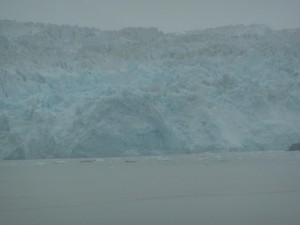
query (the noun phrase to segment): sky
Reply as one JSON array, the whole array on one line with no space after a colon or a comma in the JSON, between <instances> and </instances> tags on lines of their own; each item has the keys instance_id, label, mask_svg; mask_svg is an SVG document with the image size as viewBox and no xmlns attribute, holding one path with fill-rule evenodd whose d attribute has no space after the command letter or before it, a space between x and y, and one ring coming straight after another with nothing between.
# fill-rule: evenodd
<instances>
[{"instance_id":1,"label":"sky","mask_svg":"<svg viewBox=\"0 0 300 225\"><path fill-rule=\"evenodd\" d=\"M250 24L255 23L268 25L274 29L295 28L300 28L300 0L0 0L0 19L6 19L24 22L37 22L57 24L64 24L75 25L99 28L103 30L117 30L126 27L156 27L165 32L178 32L198 29L202 29L229 25L244 24Z\"/></svg>"}]
</instances>

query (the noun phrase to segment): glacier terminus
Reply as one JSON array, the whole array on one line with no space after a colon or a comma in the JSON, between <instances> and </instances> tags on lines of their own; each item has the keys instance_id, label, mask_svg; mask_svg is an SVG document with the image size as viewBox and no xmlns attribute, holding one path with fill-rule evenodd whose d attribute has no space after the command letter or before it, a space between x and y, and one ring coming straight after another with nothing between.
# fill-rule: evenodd
<instances>
[{"instance_id":1,"label":"glacier terminus","mask_svg":"<svg viewBox=\"0 0 300 225\"><path fill-rule=\"evenodd\" d=\"M35 23L25 23L4 20L0 22L0 159L25 159L76 157L96 157L190 153L229 151L246 151L285 150L291 145L300 141L300 29L275 30L263 25L239 25L177 33L164 33L155 28L126 28L116 31L104 31L93 28Z\"/></svg>"}]
</instances>

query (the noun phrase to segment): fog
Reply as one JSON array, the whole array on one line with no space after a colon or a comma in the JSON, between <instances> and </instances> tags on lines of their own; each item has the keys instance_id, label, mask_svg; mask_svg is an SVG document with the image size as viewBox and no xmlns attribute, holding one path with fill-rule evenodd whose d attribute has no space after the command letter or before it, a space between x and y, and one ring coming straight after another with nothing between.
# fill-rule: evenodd
<instances>
[{"instance_id":1,"label":"fog","mask_svg":"<svg viewBox=\"0 0 300 225\"><path fill-rule=\"evenodd\" d=\"M300 1L296 0L288 0L284 1L276 0L229 0L225 1L221 0L148 0L89 0L85 1L81 0L55 0L51 1L43 0L0 0L0 19L10 19L25 22L29 21L59 24L66 24L92 27L96 27L105 30L111 30L120 29L126 27L155 27L167 32L172 32L239 24L250 24L255 23L268 25L276 29L299 27L300 23L299 8L300 10Z\"/></svg>"},{"instance_id":2,"label":"fog","mask_svg":"<svg viewBox=\"0 0 300 225\"><path fill-rule=\"evenodd\" d=\"M299 176L300 152L283 151L299 140L299 65L299 30L274 31L269 26L276 29L300 27L300 0L198 0L85 0L0 0L0 19L93 27L103 30L114 30L126 27L156 27L160 29L129 29L117 32L106 32L75 27L1 21L0 26L0 63L1 67L0 118L0 224L7 225L154 225L284 225L298 225L300 220L300 181ZM228 25L253 23L266 24L267 26L253 25L222 28L202 33L165 34L159 31L176 32ZM125 157L97 158L92 157L121 156ZM127 156L141 153L148 156ZM175 155L183 152L190 153L185 155ZM73 159L67 157L90 157ZM151 39L154 47L149 48Z\"/></svg>"}]
</instances>

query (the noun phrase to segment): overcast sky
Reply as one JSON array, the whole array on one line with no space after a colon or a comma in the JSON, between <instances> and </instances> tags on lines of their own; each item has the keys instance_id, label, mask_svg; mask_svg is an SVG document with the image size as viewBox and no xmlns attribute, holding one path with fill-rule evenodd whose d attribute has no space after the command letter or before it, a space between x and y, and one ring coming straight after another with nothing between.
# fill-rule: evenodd
<instances>
[{"instance_id":1,"label":"overcast sky","mask_svg":"<svg viewBox=\"0 0 300 225\"><path fill-rule=\"evenodd\" d=\"M124 27L156 27L163 31L170 32L182 31L222 26L226 25L260 23L268 25L276 29L300 27L300 0L0 0L0 19L8 19L20 21L26 21L76 25L82 26L97 27L104 30L111 30L120 29Z\"/></svg>"}]
</instances>

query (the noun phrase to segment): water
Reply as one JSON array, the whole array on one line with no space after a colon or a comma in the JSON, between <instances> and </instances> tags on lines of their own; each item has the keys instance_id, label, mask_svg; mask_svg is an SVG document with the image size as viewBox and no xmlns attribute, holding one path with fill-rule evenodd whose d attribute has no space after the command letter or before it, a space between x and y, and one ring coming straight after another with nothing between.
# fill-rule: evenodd
<instances>
[{"instance_id":1,"label":"water","mask_svg":"<svg viewBox=\"0 0 300 225\"><path fill-rule=\"evenodd\" d=\"M210 153L161 157L134 157L85 160L81 159L54 160L0 161L0 224L11 225L93 225L120 224L125 225L144 224L187 224L258 225L272 225L281 224L298 225L300 221L300 152L246 152L244 153L222 153L218 154Z\"/></svg>"}]
</instances>

